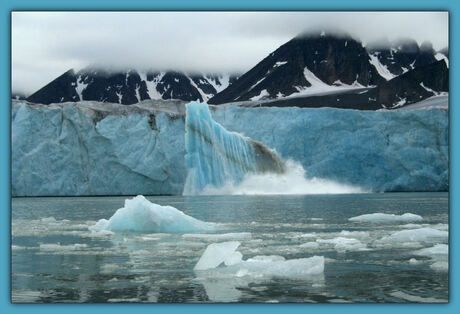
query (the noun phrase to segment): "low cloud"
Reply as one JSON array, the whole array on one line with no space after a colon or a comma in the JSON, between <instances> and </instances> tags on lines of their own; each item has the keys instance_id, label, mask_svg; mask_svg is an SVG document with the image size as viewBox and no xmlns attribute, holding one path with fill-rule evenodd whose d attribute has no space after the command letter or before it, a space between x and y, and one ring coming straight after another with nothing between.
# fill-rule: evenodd
<instances>
[{"instance_id":1,"label":"low cloud","mask_svg":"<svg viewBox=\"0 0 460 314\"><path fill-rule=\"evenodd\" d=\"M437 50L448 46L448 12L443 12L12 12L12 76L13 90L30 94L70 68L80 69L91 64L111 68L172 69L194 72L245 72L274 50L293 37L303 32L316 29L339 29L366 43L381 40L392 41L402 37L415 39L419 44L429 40Z\"/></svg>"}]
</instances>

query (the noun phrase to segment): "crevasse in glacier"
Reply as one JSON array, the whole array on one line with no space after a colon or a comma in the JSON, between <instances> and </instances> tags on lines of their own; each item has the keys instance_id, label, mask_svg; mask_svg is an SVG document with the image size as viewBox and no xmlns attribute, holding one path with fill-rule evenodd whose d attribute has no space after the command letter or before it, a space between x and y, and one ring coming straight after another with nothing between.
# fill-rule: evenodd
<instances>
[{"instance_id":1,"label":"crevasse in glacier","mask_svg":"<svg viewBox=\"0 0 460 314\"><path fill-rule=\"evenodd\" d=\"M186 105L185 138L185 146L186 150L185 161L188 172L184 188L184 195L193 195L199 193L207 186L220 187L228 182L239 183L247 173L271 172L280 173L285 171L284 163L275 152L266 147L262 144L245 137L240 134L226 130L223 126L213 120L207 104L205 103L192 102Z\"/></svg>"}]
</instances>

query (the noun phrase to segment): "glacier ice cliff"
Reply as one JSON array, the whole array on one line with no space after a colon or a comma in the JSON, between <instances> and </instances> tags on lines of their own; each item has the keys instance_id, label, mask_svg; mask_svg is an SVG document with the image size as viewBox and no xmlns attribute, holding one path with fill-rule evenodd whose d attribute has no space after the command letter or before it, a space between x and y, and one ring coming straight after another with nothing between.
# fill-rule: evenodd
<instances>
[{"instance_id":1,"label":"glacier ice cliff","mask_svg":"<svg viewBox=\"0 0 460 314\"><path fill-rule=\"evenodd\" d=\"M93 102L65 103L46 106L13 100L12 105L12 196L69 195L93 195L182 194L187 175L185 156L185 107L183 102L165 101L146 101L136 105L124 106ZM246 108L234 106L211 107L212 118L230 132L237 132L274 149L284 159L291 159L302 164L308 177L315 177L358 186L373 191L433 191L448 190L448 112L443 110L360 111L326 108L317 109L299 108Z\"/></svg>"},{"instance_id":2,"label":"glacier ice cliff","mask_svg":"<svg viewBox=\"0 0 460 314\"><path fill-rule=\"evenodd\" d=\"M186 105L185 134L185 147L186 151L185 160L187 171L187 176L184 189L184 195L193 195L198 194L207 186L220 187L229 182L236 184L240 183L247 173L259 173L268 172L281 173L285 171L285 165L278 155L262 144L245 137L235 132L230 132L218 123L214 121L206 103L191 102Z\"/></svg>"}]
</instances>

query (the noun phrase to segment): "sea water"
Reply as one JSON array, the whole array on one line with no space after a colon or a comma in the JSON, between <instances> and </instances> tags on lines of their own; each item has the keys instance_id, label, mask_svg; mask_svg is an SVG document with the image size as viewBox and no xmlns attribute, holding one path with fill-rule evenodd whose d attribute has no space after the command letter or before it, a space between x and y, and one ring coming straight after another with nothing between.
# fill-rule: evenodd
<instances>
[{"instance_id":1,"label":"sea water","mask_svg":"<svg viewBox=\"0 0 460 314\"><path fill-rule=\"evenodd\" d=\"M124 203L128 197L70 197L12 198L12 302L446 302L448 298L448 193L386 193L378 194L250 196L246 195L206 196L163 196L147 197L148 201L164 206L169 205L201 221L217 223L217 229L209 233L187 233L95 232L89 229L100 219L109 219ZM263 258L274 264L281 260L306 259L316 256L324 257L324 270L322 274L298 278L280 270L261 276L249 275L247 269L223 265L210 270L193 270L209 244L238 240L238 251L244 260ZM351 219L362 215L381 214Z\"/></svg>"}]
</instances>

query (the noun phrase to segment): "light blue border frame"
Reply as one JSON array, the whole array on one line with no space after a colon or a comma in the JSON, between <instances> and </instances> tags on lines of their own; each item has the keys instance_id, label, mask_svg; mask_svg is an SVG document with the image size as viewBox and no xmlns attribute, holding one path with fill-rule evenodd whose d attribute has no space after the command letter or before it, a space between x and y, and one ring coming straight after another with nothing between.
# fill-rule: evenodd
<instances>
[{"instance_id":1,"label":"light blue border frame","mask_svg":"<svg viewBox=\"0 0 460 314\"><path fill-rule=\"evenodd\" d=\"M0 251L2 255L0 262L0 312L5 313L79 313L83 311L87 313L105 312L118 313L133 313L167 311L171 313L179 313L184 311L203 314L219 312L223 314L235 311L247 313L257 311L272 313L287 311L294 313L302 313L315 310L315 314L348 312L356 314L361 313L386 313L390 311L421 314L426 313L460 313L459 276L458 270L459 258L459 242L460 215L455 212L459 210L459 181L460 171L457 164L460 160L459 130L460 112L456 107L459 96L457 91L459 71L456 65L459 55L459 25L457 21L460 17L460 1L456 0L364 0L324 0L320 1L272 0L249 1L239 0L205 0L191 1L183 0L159 1L135 0L128 1L114 0L44 0L40 1L28 0L2 0L0 4L0 31L1 37L0 48L0 139L2 152L0 156L0 195ZM10 10L448 10L450 14L450 157L451 165L450 202L450 303L438 305L434 304L311 304L155 304L106 304L62 305L10 305L9 271L10 245L10 82Z\"/></svg>"}]
</instances>

